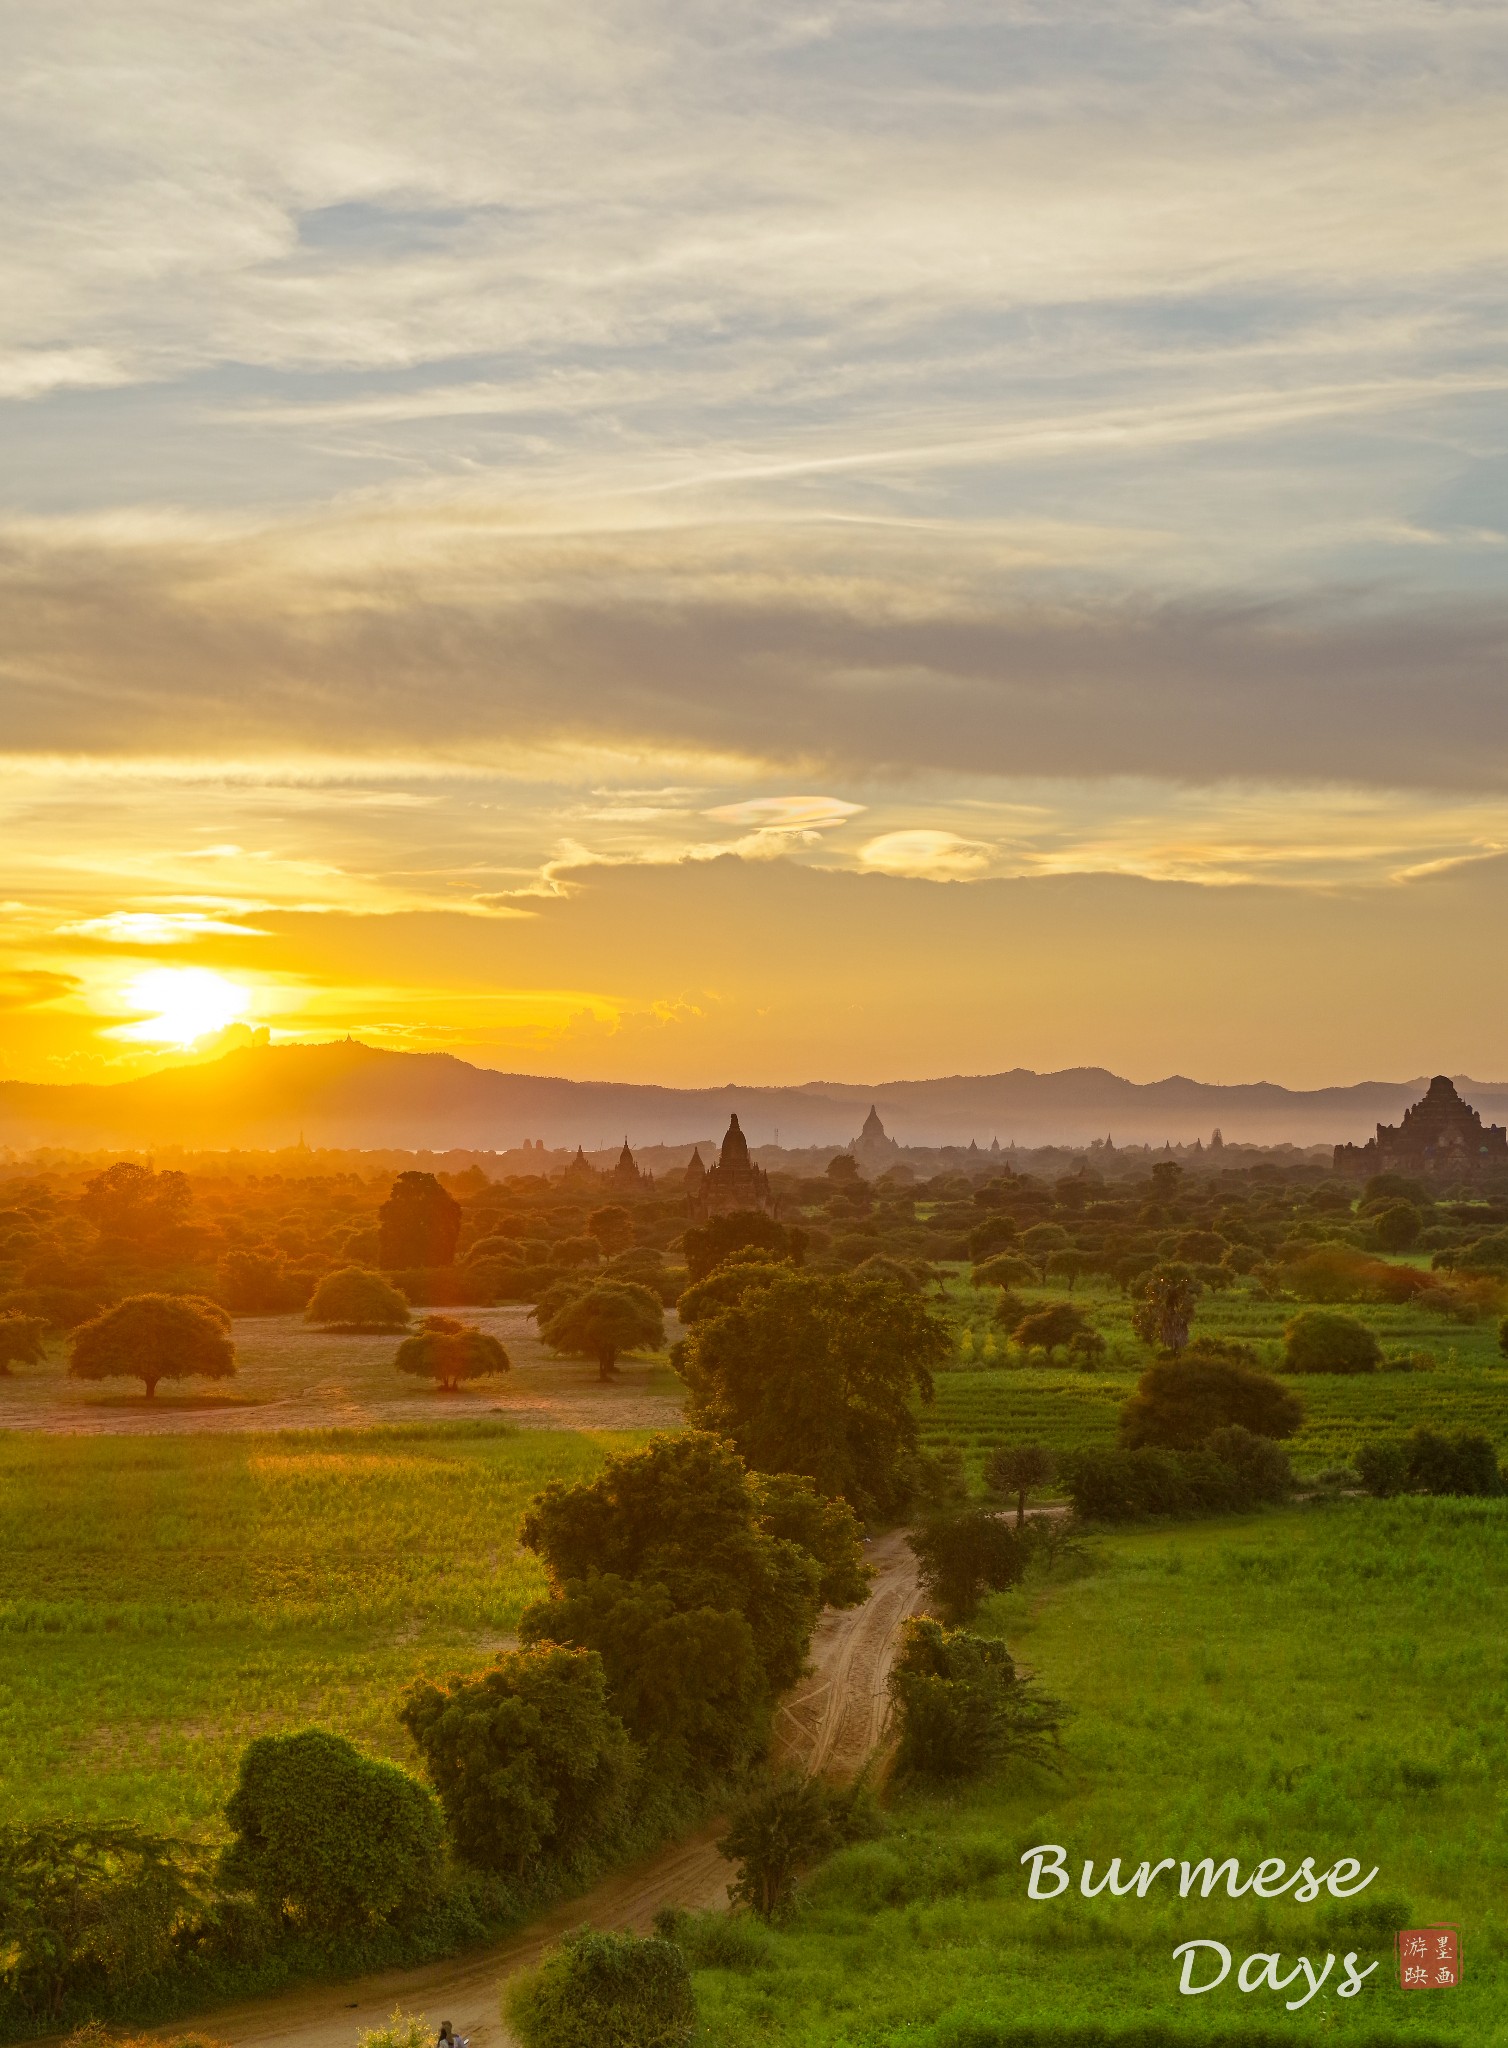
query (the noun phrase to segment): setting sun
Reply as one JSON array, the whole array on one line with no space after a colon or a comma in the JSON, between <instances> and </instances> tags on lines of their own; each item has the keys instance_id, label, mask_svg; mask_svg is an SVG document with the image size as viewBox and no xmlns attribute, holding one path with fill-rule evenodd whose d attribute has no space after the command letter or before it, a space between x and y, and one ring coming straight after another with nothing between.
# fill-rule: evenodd
<instances>
[{"instance_id":1,"label":"setting sun","mask_svg":"<svg viewBox=\"0 0 1508 2048\"><path fill-rule=\"evenodd\" d=\"M124 990L125 999L133 1009L149 1013L113 1029L111 1036L159 1046L186 1047L247 1017L251 1003L247 988L212 970L201 968L157 968L137 976Z\"/></svg>"}]
</instances>

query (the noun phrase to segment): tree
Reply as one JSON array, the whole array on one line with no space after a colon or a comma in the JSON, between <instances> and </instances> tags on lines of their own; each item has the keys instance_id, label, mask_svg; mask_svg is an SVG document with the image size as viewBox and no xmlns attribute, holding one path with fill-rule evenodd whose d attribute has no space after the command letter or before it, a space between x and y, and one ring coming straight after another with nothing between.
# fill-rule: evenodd
<instances>
[{"instance_id":1,"label":"tree","mask_svg":"<svg viewBox=\"0 0 1508 2048\"><path fill-rule=\"evenodd\" d=\"M1096 1262L1094 1255L1074 1249L1064 1249L1050 1253L1046 1262L1046 1273L1048 1277L1067 1279L1068 1291L1072 1292L1079 1278L1094 1270Z\"/></svg>"},{"instance_id":2,"label":"tree","mask_svg":"<svg viewBox=\"0 0 1508 2048\"><path fill-rule=\"evenodd\" d=\"M986 1459L983 1474L985 1485L993 1493L1016 1498L1016 1526L1019 1531L1024 1526L1027 1496L1033 1490L1050 1482L1055 1470L1053 1455L1046 1447L1036 1444L996 1447Z\"/></svg>"},{"instance_id":3,"label":"tree","mask_svg":"<svg viewBox=\"0 0 1508 2048\"><path fill-rule=\"evenodd\" d=\"M860 1604L868 1595L873 1572L863 1561L861 1528L847 1501L820 1496L809 1478L795 1474L756 1474L751 1477L761 1528L771 1537L795 1543L821 1566L820 1596L824 1605L843 1608Z\"/></svg>"},{"instance_id":4,"label":"tree","mask_svg":"<svg viewBox=\"0 0 1508 2048\"><path fill-rule=\"evenodd\" d=\"M1372 1228L1375 1242L1380 1249L1391 1252L1405 1252L1417 1242L1423 1226L1423 1219L1419 1209L1409 1202L1399 1201L1382 1210L1374 1219Z\"/></svg>"},{"instance_id":5,"label":"tree","mask_svg":"<svg viewBox=\"0 0 1508 2048\"><path fill-rule=\"evenodd\" d=\"M592 1212L587 1218L587 1231L598 1244L603 1254L610 1257L629 1248L633 1242L634 1232L633 1220L629 1212L619 1204L609 1204Z\"/></svg>"},{"instance_id":6,"label":"tree","mask_svg":"<svg viewBox=\"0 0 1508 2048\"><path fill-rule=\"evenodd\" d=\"M888 1688L900 1722L898 1766L902 1773L944 1779L972 1775L1013 1754L1044 1765L1054 1762L1064 1710L1031 1682L1020 1679L1004 1643L945 1626L925 1615L907 1622Z\"/></svg>"},{"instance_id":7,"label":"tree","mask_svg":"<svg viewBox=\"0 0 1508 2048\"><path fill-rule=\"evenodd\" d=\"M1382 1349L1374 1333L1356 1318L1329 1310L1309 1309L1302 1312L1286 1326L1283 1370L1292 1373L1354 1374L1375 1371L1382 1361Z\"/></svg>"},{"instance_id":8,"label":"tree","mask_svg":"<svg viewBox=\"0 0 1508 2048\"><path fill-rule=\"evenodd\" d=\"M694 1431L654 1438L645 1450L610 1458L596 1478L569 1485L555 1481L534 1500L521 1525L520 1542L543 1558L551 1594L525 1611L519 1625L523 1641L574 1644L601 1654L611 1702L635 1738L651 1746L658 1766L701 1776L743 1768L766 1739L772 1701L800 1675L819 1606L823 1571L817 1560L795 1542L765 1532L756 1483L730 1444Z\"/></svg>"},{"instance_id":9,"label":"tree","mask_svg":"<svg viewBox=\"0 0 1508 2048\"><path fill-rule=\"evenodd\" d=\"M192 1190L187 1176L178 1170L157 1174L151 1167L121 1160L88 1181L77 1206L103 1237L143 1245L183 1225L192 1206Z\"/></svg>"},{"instance_id":10,"label":"tree","mask_svg":"<svg viewBox=\"0 0 1508 2048\"><path fill-rule=\"evenodd\" d=\"M220 1856L219 1877L227 1889L248 1891L272 1911L287 1913L319 1931L396 1917L417 1908L437 1883L443 1859L444 1833L439 1811L429 1790L395 1765L363 1755L345 1737L311 1728L291 1735L258 1737L245 1748L225 1814L233 1835Z\"/></svg>"},{"instance_id":11,"label":"tree","mask_svg":"<svg viewBox=\"0 0 1508 2048\"><path fill-rule=\"evenodd\" d=\"M1067 1303L1055 1303L1024 1315L1016 1324L1013 1333L1016 1343L1026 1350L1040 1349L1050 1353L1089 1333L1089 1325L1082 1311Z\"/></svg>"},{"instance_id":12,"label":"tree","mask_svg":"<svg viewBox=\"0 0 1508 2048\"><path fill-rule=\"evenodd\" d=\"M14 1363L30 1364L39 1363L43 1359L47 1324L46 1318L11 1311L0 1313L0 1375L8 1376Z\"/></svg>"},{"instance_id":13,"label":"tree","mask_svg":"<svg viewBox=\"0 0 1508 2048\"><path fill-rule=\"evenodd\" d=\"M1251 1500L1277 1503L1287 1499L1293 1488L1294 1477L1288 1453L1271 1438L1251 1431L1239 1424L1229 1424L1212 1431L1203 1447L1205 1451L1235 1473Z\"/></svg>"},{"instance_id":14,"label":"tree","mask_svg":"<svg viewBox=\"0 0 1508 2048\"><path fill-rule=\"evenodd\" d=\"M773 1219L757 1211L736 1211L711 1218L706 1225L688 1229L684 1234L683 1247L691 1283L704 1280L711 1271L739 1251L758 1248L774 1260L799 1264L806 1240L800 1230L790 1231Z\"/></svg>"},{"instance_id":15,"label":"tree","mask_svg":"<svg viewBox=\"0 0 1508 2048\"><path fill-rule=\"evenodd\" d=\"M1238 1359L1207 1355L1155 1361L1142 1375L1120 1414L1120 1442L1127 1448L1158 1447L1190 1451L1203 1446L1214 1431L1234 1424L1267 1439L1286 1439L1295 1433L1304 1415L1301 1402L1273 1376L1260 1372Z\"/></svg>"},{"instance_id":16,"label":"tree","mask_svg":"<svg viewBox=\"0 0 1508 2048\"><path fill-rule=\"evenodd\" d=\"M167 1379L231 1377L236 1369L235 1346L230 1334L230 1318L220 1306L197 1297L148 1293L129 1297L82 1325L73 1335L69 1376L89 1380L128 1378L143 1380L147 1397L154 1396L159 1381Z\"/></svg>"},{"instance_id":17,"label":"tree","mask_svg":"<svg viewBox=\"0 0 1508 2048\"><path fill-rule=\"evenodd\" d=\"M792 1903L798 1873L844 1844L878 1832L878 1818L867 1782L839 1789L796 1770L785 1770L756 1782L733 1804L724 1838L717 1844L720 1853L740 1866L738 1878L729 1891L734 1904L745 1904L766 1923L778 1919Z\"/></svg>"},{"instance_id":18,"label":"tree","mask_svg":"<svg viewBox=\"0 0 1508 2048\"><path fill-rule=\"evenodd\" d=\"M499 1338L444 1314L425 1317L418 1332L404 1339L397 1350L395 1362L398 1371L434 1379L443 1391L456 1391L461 1381L510 1371L512 1361Z\"/></svg>"},{"instance_id":19,"label":"tree","mask_svg":"<svg viewBox=\"0 0 1508 2048\"><path fill-rule=\"evenodd\" d=\"M82 1824L55 1821L0 1827L0 1983L34 2021L58 2022L70 1997L83 1993L106 2000L163 1970L172 1957L174 1935L202 1900L196 1874L178 1845L126 1823Z\"/></svg>"},{"instance_id":20,"label":"tree","mask_svg":"<svg viewBox=\"0 0 1508 2048\"><path fill-rule=\"evenodd\" d=\"M701 1280L686 1288L677 1302L677 1313L682 1326L688 1328L725 1308L740 1305L749 1295L790 1274L789 1264L775 1263L752 1251L735 1254Z\"/></svg>"},{"instance_id":21,"label":"tree","mask_svg":"<svg viewBox=\"0 0 1508 2048\"><path fill-rule=\"evenodd\" d=\"M1022 1536L996 1513L978 1508L932 1517L918 1529L908 1533L908 1541L919 1562L921 1582L931 1601L950 1623L972 1619L984 1591L1002 1591L1019 1582L1027 1556Z\"/></svg>"},{"instance_id":22,"label":"tree","mask_svg":"<svg viewBox=\"0 0 1508 2048\"><path fill-rule=\"evenodd\" d=\"M419 1680L409 1690L399 1717L419 1747L458 1852L470 1863L493 1871L519 1873L542 1855L565 1863L607 1843L621 1826L637 1755L626 1731L609 1706L603 1660L592 1651L543 1643L502 1655L490 1669L471 1677L452 1676L443 1686Z\"/></svg>"},{"instance_id":23,"label":"tree","mask_svg":"<svg viewBox=\"0 0 1508 2048\"><path fill-rule=\"evenodd\" d=\"M678 1946L659 1937L582 1931L570 1936L546 1956L537 1970L514 1976L504 1997L508 2021L524 2048L685 2048L696 2028L696 2008L687 1964Z\"/></svg>"},{"instance_id":24,"label":"tree","mask_svg":"<svg viewBox=\"0 0 1508 2048\"><path fill-rule=\"evenodd\" d=\"M1187 1268L1177 1265L1161 1265L1154 1269L1141 1284L1137 1303L1132 1313L1133 1328L1143 1341L1161 1350L1177 1354L1187 1346L1195 1307L1203 1290L1200 1282Z\"/></svg>"},{"instance_id":25,"label":"tree","mask_svg":"<svg viewBox=\"0 0 1508 2048\"><path fill-rule=\"evenodd\" d=\"M842 1496L864 1517L899 1512L906 1503L905 1461L919 1442L913 1398L932 1398L931 1368L951 1354L951 1332L918 1296L878 1281L793 1273L695 1326L687 1340L681 1372L692 1392L687 1414L694 1425L727 1436L757 1470L806 1474L827 1497Z\"/></svg>"},{"instance_id":26,"label":"tree","mask_svg":"<svg viewBox=\"0 0 1508 2048\"><path fill-rule=\"evenodd\" d=\"M1001 1254L990 1258L974 1268L971 1277L974 1286L998 1286L1006 1290L1036 1281L1038 1268L1030 1261L1015 1255Z\"/></svg>"},{"instance_id":27,"label":"tree","mask_svg":"<svg viewBox=\"0 0 1508 2048\"><path fill-rule=\"evenodd\" d=\"M607 1381L614 1377L620 1353L662 1347L665 1341L664 1314L661 1303L649 1290L635 1283L607 1280L576 1293L540 1322L541 1337L556 1352L597 1359L600 1380Z\"/></svg>"},{"instance_id":28,"label":"tree","mask_svg":"<svg viewBox=\"0 0 1508 2048\"><path fill-rule=\"evenodd\" d=\"M234 1313L245 1315L279 1314L304 1308L310 1296L314 1282L307 1273L290 1270L285 1252L266 1245L253 1248L236 1248L226 1253L217 1271L218 1298Z\"/></svg>"},{"instance_id":29,"label":"tree","mask_svg":"<svg viewBox=\"0 0 1508 2048\"><path fill-rule=\"evenodd\" d=\"M407 1171L399 1174L378 1213L380 1240L380 1263L385 1272L452 1266L463 1219L460 1205L431 1172Z\"/></svg>"},{"instance_id":30,"label":"tree","mask_svg":"<svg viewBox=\"0 0 1508 2048\"><path fill-rule=\"evenodd\" d=\"M1068 1232L1062 1225L1043 1222L1032 1226L1022 1233L1018 1243L1034 1262L1038 1276L1045 1282L1048 1264L1053 1253L1067 1249L1070 1244Z\"/></svg>"},{"instance_id":31,"label":"tree","mask_svg":"<svg viewBox=\"0 0 1508 2048\"><path fill-rule=\"evenodd\" d=\"M331 1329L372 1333L404 1328L410 1320L409 1304L402 1294L378 1273L358 1267L346 1267L324 1276L316 1287L305 1312L305 1320Z\"/></svg>"}]
</instances>

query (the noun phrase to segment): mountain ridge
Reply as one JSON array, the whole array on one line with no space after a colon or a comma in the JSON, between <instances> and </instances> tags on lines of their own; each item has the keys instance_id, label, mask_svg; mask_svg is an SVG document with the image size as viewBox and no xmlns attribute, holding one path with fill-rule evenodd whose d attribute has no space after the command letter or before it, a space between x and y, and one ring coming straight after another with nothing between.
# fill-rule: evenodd
<instances>
[{"instance_id":1,"label":"mountain ridge","mask_svg":"<svg viewBox=\"0 0 1508 2048\"><path fill-rule=\"evenodd\" d=\"M476 1066L453 1054L400 1052L346 1039L317 1044L241 1047L216 1060L168 1068L136 1080L111 1083L0 1083L0 1144L21 1151L50 1146L83 1149L276 1149L299 1141L324 1147L506 1150L529 1139L594 1149L625 1136L635 1145L690 1143L720 1132L735 1109L752 1141L793 1148L848 1144L873 1101L892 1136L905 1146L1082 1144L1110 1135L1123 1144L1207 1141L1217 1126L1228 1143L1315 1145L1366 1138L1378 1122L1395 1122L1427 1085L1428 1076L1296 1091L1271 1082L1207 1083L1181 1075L1139 1084L1098 1066L1041 1072L1019 1067L994 1073L878 1083L816 1081L781 1087L674 1088L657 1084L573 1080ZM1451 1077L1487 1121L1508 1121L1508 1084Z\"/></svg>"}]
</instances>

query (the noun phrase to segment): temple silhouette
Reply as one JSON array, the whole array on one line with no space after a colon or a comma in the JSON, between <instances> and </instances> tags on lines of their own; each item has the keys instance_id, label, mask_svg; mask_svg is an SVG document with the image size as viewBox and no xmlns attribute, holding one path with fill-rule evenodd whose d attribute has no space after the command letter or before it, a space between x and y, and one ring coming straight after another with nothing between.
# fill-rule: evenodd
<instances>
[{"instance_id":1,"label":"temple silhouette","mask_svg":"<svg viewBox=\"0 0 1508 2048\"><path fill-rule=\"evenodd\" d=\"M694 1150L684 1175L688 1212L694 1222L705 1222L709 1217L740 1211L753 1211L774 1216L776 1206L766 1173L751 1162L747 1142L734 1112L722 1143L718 1160L709 1170L702 1162L699 1149Z\"/></svg>"},{"instance_id":2,"label":"temple silhouette","mask_svg":"<svg viewBox=\"0 0 1508 2048\"><path fill-rule=\"evenodd\" d=\"M1399 1126L1377 1125L1375 1137L1364 1145L1344 1144L1335 1146L1335 1171L1372 1174L1391 1171L1415 1177L1470 1174L1490 1166L1508 1167L1508 1129L1484 1125L1481 1115L1461 1098L1449 1076L1436 1075L1423 1098L1407 1110Z\"/></svg>"}]
</instances>

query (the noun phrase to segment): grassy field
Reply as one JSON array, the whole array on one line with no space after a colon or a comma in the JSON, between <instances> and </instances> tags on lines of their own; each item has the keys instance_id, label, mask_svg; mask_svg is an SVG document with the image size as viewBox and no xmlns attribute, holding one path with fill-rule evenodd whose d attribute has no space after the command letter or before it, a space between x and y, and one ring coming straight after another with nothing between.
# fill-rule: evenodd
<instances>
[{"instance_id":1,"label":"grassy field","mask_svg":"<svg viewBox=\"0 0 1508 2048\"><path fill-rule=\"evenodd\" d=\"M412 1757L394 1708L413 1675L480 1664L513 1629L522 1606L542 1588L540 1568L514 1541L525 1501L553 1476L581 1476L635 1437L528 1430L483 1420L446 1426L265 1436L79 1437L0 1433L0 1811L10 1818L121 1817L192 1834L212 1834L242 1746L253 1734L319 1722L386 1756Z\"/></svg>"},{"instance_id":2,"label":"grassy field","mask_svg":"<svg viewBox=\"0 0 1508 2048\"><path fill-rule=\"evenodd\" d=\"M1149 1358L1130 1328L1130 1304L1117 1293L1079 1288L1073 1296L1108 1344L1104 1370L1022 1366L992 1325L993 1290L975 1291L962 1280L949 1286L949 1308L960 1328L956 1364L936 1376L936 1400L922 1415L923 1438L931 1449L949 1443L961 1446L973 1474L993 1443L1040 1441L1058 1450L1081 1449L1114 1443L1118 1411ZM1411 1308L1370 1305L1348 1309L1376 1332L1386 1357L1428 1353L1435 1362L1430 1370L1348 1376L1310 1375L1287 1380L1306 1405L1305 1422L1290 1447L1297 1470L1310 1474L1346 1462L1358 1444L1372 1437L1406 1432L1416 1424L1483 1430L1508 1458L1508 1364L1499 1348L1496 1322L1456 1324ZM1298 1304L1259 1301L1243 1290L1202 1299L1193 1332L1249 1343L1267 1370L1279 1369L1283 1327L1297 1312ZM1026 1289L1021 1296L1032 1304L1065 1299L1061 1290Z\"/></svg>"},{"instance_id":3,"label":"grassy field","mask_svg":"<svg viewBox=\"0 0 1508 2048\"><path fill-rule=\"evenodd\" d=\"M1361 2040L1379 2026L1416 2039L1508 2043L1508 1819L1500 1790L1508 1764L1508 1506L1499 1502L1414 1500L1307 1505L1256 1518L1095 1539L1090 1574L994 1599L981 1617L1072 1710L1062 1779L1019 1766L955 1795L897 1797L887 1840L846 1851L813 1877L794 1927L749 1947L741 1967L698 1972L708 2048L891 2048L989 2042L989 2025L1157 2023L1172 2041L1200 2041L1263 2026L1283 2038ZM1351 1905L1151 1896L1029 1902L1019 1854L1037 1843L1063 1844L1071 1866L1204 1856L1329 1861L1352 1854L1380 1875ZM1204 1997L1180 1997L1173 1946L1192 1937L1223 1939L1237 1959L1256 1950L1321 1961L1327 1951L1383 1957L1361 1996L1342 2001L1330 1986L1294 2015L1270 1989L1241 1995L1234 1979ZM1464 1979L1456 1990L1406 1998L1393 1986L1392 1932L1438 1920L1462 1927Z\"/></svg>"}]
</instances>

